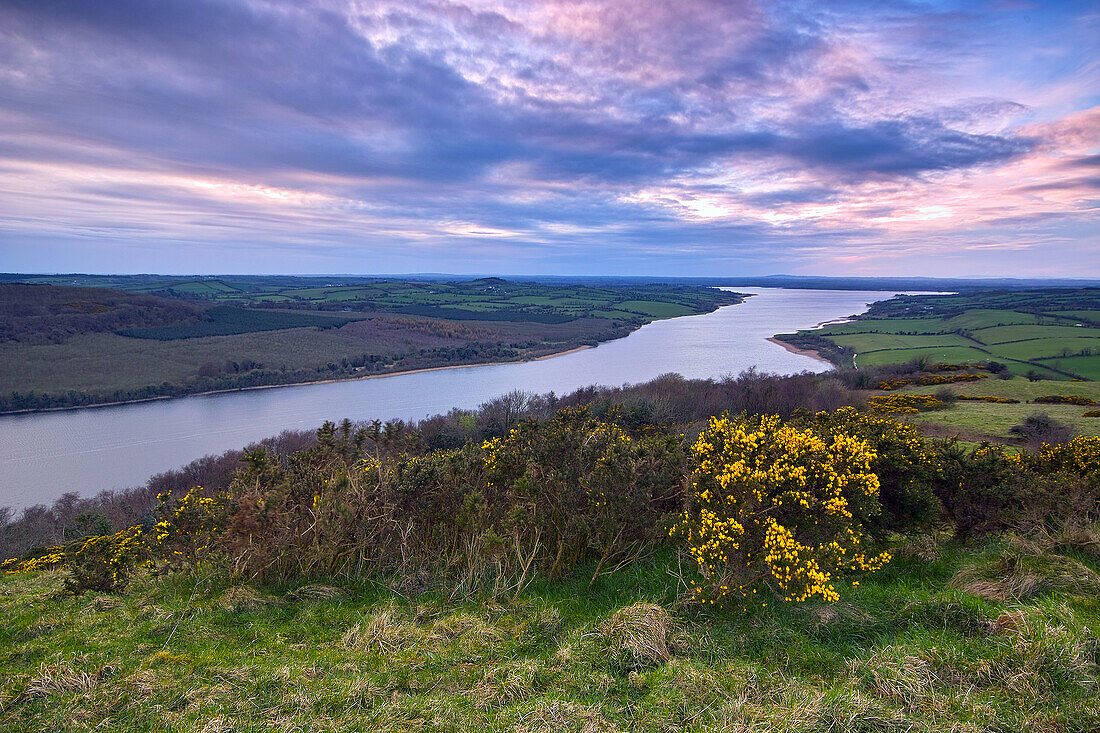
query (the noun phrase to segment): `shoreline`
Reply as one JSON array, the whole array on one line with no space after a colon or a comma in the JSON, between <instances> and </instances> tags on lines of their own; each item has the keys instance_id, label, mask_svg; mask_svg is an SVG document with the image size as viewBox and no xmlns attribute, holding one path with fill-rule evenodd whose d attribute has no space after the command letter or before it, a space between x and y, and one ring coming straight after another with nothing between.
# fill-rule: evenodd
<instances>
[{"instance_id":1,"label":"shoreline","mask_svg":"<svg viewBox=\"0 0 1100 733\"><path fill-rule=\"evenodd\" d=\"M583 345L558 352L546 354L528 359L513 361L479 362L419 368L415 369L334 379L328 379L286 383L194 392L182 395L165 395L139 399L68 406L0 412L0 417L11 415L20 415L90 409L145 403L157 401L181 399L200 396L257 390L348 382L402 376L427 372L476 367L526 363L551 359L596 347L589 345Z\"/></svg>"},{"instance_id":2,"label":"shoreline","mask_svg":"<svg viewBox=\"0 0 1100 733\"><path fill-rule=\"evenodd\" d=\"M837 366L823 356L816 350L800 348L774 337L769 337L766 340L780 346L789 352L809 357L827 364L834 368Z\"/></svg>"}]
</instances>

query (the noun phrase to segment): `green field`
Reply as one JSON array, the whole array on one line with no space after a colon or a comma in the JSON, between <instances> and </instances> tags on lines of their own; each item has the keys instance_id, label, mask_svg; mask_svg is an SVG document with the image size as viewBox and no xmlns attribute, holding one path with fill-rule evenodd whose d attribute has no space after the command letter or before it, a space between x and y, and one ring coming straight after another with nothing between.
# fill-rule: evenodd
<instances>
[{"instance_id":1,"label":"green field","mask_svg":"<svg viewBox=\"0 0 1100 733\"><path fill-rule=\"evenodd\" d=\"M1038 322L1038 316L1034 314L1007 310L983 309L979 308L966 311L959 315L942 319L942 327L948 330L962 329L967 330L986 328L994 326L1016 324L1030 324Z\"/></svg>"},{"instance_id":2,"label":"green field","mask_svg":"<svg viewBox=\"0 0 1100 733\"><path fill-rule=\"evenodd\" d=\"M968 347L972 342L960 336L953 334L919 335L873 334L858 334L854 333L850 335L840 335L831 337L833 341L842 346L848 347L861 354L883 350L928 349L945 349L951 347Z\"/></svg>"},{"instance_id":3,"label":"green field","mask_svg":"<svg viewBox=\"0 0 1100 733\"><path fill-rule=\"evenodd\" d=\"M1082 350L1090 350L1097 347L1096 338L1088 339L1057 338L1041 338L1005 343L997 345L997 352L1008 358L1024 360L1063 358L1079 355Z\"/></svg>"},{"instance_id":4,"label":"green field","mask_svg":"<svg viewBox=\"0 0 1100 733\"><path fill-rule=\"evenodd\" d=\"M1062 358L1051 360L1051 364L1058 364L1060 368L1067 370L1080 375L1081 377L1092 380L1100 381L1100 355L1095 355L1088 356L1081 356L1066 358Z\"/></svg>"},{"instance_id":5,"label":"green field","mask_svg":"<svg viewBox=\"0 0 1100 733\"><path fill-rule=\"evenodd\" d=\"M0 411L92 404L217 390L365 376L431 367L522 360L622 337L654 319L708 312L741 301L741 295L704 287L648 285L616 288L507 282L496 278L457 282L366 282L328 285L299 278L245 278L227 283L214 279L145 282L139 277L107 279L115 286L141 284L142 295L108 289L19 283L0 285L0 311L11 316L0 324Z\"/></svg>"},{"instance_id":6,"label":"green field","mask_svg":"<svg viewBox=\"0 0 1100 733\"><path fill-rule=\"evenodd\" d=\"M988 353L975 347L935 347L931 348L905 349L877 349L873 351L864 353L857 353L854 357L856 364L860 366L871 366L906 362L916 359L925 359L935 362L946 362L955 363L981 361L989 359Z\"/></svg>"},{"instance_id":7,"label":"green field","mask_svg":"<svg viewBox=\"0 0 1100 733\"><path fill-rule=\"evenodd\" d=\"M985 344L994 345L1032 339L1051 339L1055 338L1074 339L1088 339L1095 340L1100 338L1100 329L1057 325L1008 325L975 330L971 332L974 338Z\"/></svg>"},{"instance_id":8,"label":"green field","mask_svg":"<svg viewBox=\"0 0 1100 733\"><path fill-rule=\"evenodd\" d=\"M803 348L818 350L821 355L842 366L873 366L908 362L917 359L949 363L1000 361L1014 374L1034 373L1045 378L1100 379L1100 370L1093 354L1100 354L1100 329L1083 316L1100 313L1092 308L1100 303L1100 289L1092 288L1050 290L984 291L946 296L900 296L874 304L867 314L855 321L779 336L782 340Z\"/></svg>"},{"instance_id":9,"label":"green field","mask_svg":"<svg viewBox=\"0 0 1100 733\"><path fill-rule=\"evenodd\" d=\"M1055 394L1084 396L1100 403L1100 382L1071 382L1063 380L1041 380L1032 382L1020 377L1007 380L990 378L974 382L925 387L911 387L900 391L904 393L923 394L935 394L942 390L973 396L991 396L1020 400L1020 404L1004 404L968 401L957 401L947 409L902 416L898 419L922 426L934 425L972 439L991 439L1001 442L1012 442L1016 439L1009 429L1021 423L1031 414L1044 413L1086 435L1100 435L1100 418L1083 416L1085 412L1100 408L1082 406L1032 403L1035 398Z\"/></svg>"},{"instance_id":10,"label":"green field","mask_svg":"<svg viewBox=\"0 0 1100 733\"><path fill-rule=\"evenodd\" d=\"M387 312L453 319L485 320L487 313L504 312L510 321L554 322L594 316L597 311L638 326L651 320L708 312L715 304L739 303L739 298L712 288L662 285L630 285L603 287L515 282L492 278L453 282L431 281L391 281L368 278L344 278L272 277L247 276L210 278L139 276L34 276L24 281L57 285L92 284L121 290L228 305L244 306L271 303L308 310Z\"/></svg>"}]
</instances>

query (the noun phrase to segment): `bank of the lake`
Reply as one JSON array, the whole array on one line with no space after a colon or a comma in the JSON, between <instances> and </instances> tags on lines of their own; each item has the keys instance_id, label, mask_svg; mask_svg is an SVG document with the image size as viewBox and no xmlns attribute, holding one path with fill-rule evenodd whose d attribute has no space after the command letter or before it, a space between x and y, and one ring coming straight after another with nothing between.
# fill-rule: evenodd
<instances>
[{"instance_id":1,"label":"bank of the lake","mask_svg":"<svg viewBox=\"0 0 1100 733\"><path fill-rule=\"evenodd\" d=\"M548 359L518 363L460 367L359 380L232 392L91 409L0 416L0 504L19 508L38 503L50 503L69 490L88 496L104 489L139 485L155 473L175 468L199 457L239 447L286 430L312 430L326 420L416 419L458 408L470 408L512 390L563 394L590 384L616 385L646 381L664 373L677 372L689 378L717 378L752 368L775 373L828 370L829 365L767 341L773 336L864 311L869 303L895 294L882 291L830 291L736 288L757 294L741 304L724 307L711 313L652 322L624 338Z\"/></svg>"}]
</instances>

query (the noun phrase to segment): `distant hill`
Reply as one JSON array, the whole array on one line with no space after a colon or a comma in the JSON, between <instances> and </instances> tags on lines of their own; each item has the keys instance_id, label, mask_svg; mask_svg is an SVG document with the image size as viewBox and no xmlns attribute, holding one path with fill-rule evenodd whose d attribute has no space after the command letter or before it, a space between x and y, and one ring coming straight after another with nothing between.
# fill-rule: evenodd
<instances>
[{"instance_id":1,"label":"distant hill","mask_svg":"<svg viewBox=\"0 0 1100 733\"><path fill-rule=\"evenodd\" d=\"M766 276L706 276L702 277L579 275L508 275L506 280L491 274L451 274L429 273L381 274L371 276L339 274L293 276L277 275L120 275L0 273L0 282L43 283L57 285L102 287L196 299L215 299L233 292L243 297L281 289L361 285L386 281L421 282L463 282L487 286L497 286L510 282L541 283L557 285L578 284L615 287L661 283L701 286L723 286L778 287L798 289L968 291L987 289L1016 289L1062 287L1100 287L1100 279L878 277L836 277L775 274Z\"/></svg>"},{"instance_id":2,"label":"distant hill","mask_svg":"<svg viewBox=\"0 0 1100 733\"><path fill-rule=\"evenodd\" d=\"M135 294L105 288L71 287L10 283L0 285L0 342L62 343L73 335L114 332L125 329L135 329L191 326L199 321L205 308L182 300Z\"/></svg>"}]
</instances>

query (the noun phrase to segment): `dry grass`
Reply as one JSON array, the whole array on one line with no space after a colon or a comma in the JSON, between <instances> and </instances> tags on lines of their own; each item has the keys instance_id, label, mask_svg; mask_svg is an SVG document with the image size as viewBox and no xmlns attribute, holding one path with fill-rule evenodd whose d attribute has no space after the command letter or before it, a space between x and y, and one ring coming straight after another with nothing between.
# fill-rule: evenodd
<instances>
[{"instance_id":1,"label":"dry grass","mask_svg":"<svg viewBox=\"0 0 1100 733\"><path fill-rule=\"evenodd\" d=\"M533 660L522 660L488 668L480 684L466 693L476 707L483 710L503 707L525 700L534 695L537 689L537 676L540 670L539 664Z\"/></svg>"},{"instance_id":2,"label":"dry grass","mask_svg":"<svg viewBox=\"0 0 1100 733\"><path fill-rule=\"evenodd\" d=\"M932 661L915 649L903 645L882 648L867 658L851 661L849 665L852 674L863 682L864 687L880 696L903 703L911 709L919 705L921 701L931 696L936 686L943 684Z\"/></svg>"},{"instance_id":3,"label":"dry grass","mask_svg":"<svg viewBox=\"0 0 1100 733\"><path fill-rule=\"evenodd\" d=\"M222 609L234 614L259 611L277 603L276 599L268 595L263 594L248 585L236 585L229 588L222 594L218 604Z\"/></svg>"},{"instance_id":4,"label":"dry grass","mask_svg":"<svg viewBox=\"0 0 1100 733\"><path fill-rule=\"evenodd\" d=\"M1081 624L1066 607L1058 607L1051 619L1025 613L1018 615L1012 624L1004 626L1004 641L1007 646L1005 658L995 668L1000 677L999 682L1014 689L1033 689L1038 695L1066 685L1079 686L1093 691L1097 691L1100 651L1100 640Z\"/></svg>"},{"instance_id":5,"label":"dry grass","mask_svg":"<svg viewBox=\"0 0 1100 733\"><path fill-rule=\"evenodd\" d=\"M114 672L114 667L106 666L93 673L77 669L67 662L41 663L36 675L30 681L22 693L26 696L33 698L48 697L55 694L65 692L83 692L93 689L103 678L111 676Z\"/></svg>"},{"instance_id":6,"label":"dry grass","mask_svg":"<svg viewBox=\"0 0 1100 733\"><path fill-rule=\"evenodd\" d=\"M523 714L515 729L516 733L616 733L619 729L605 719L598 707L559 700L554 700L540 704L532 710Z\"/></svg>"},{"instance_id":7,"label":"dry grass","mask_svg":"<svg viewBox=\"0 0 1100 733\"><path fill-rule=\"evenodd\" d=\"M345 597L344 591L338 588L332 586L315 584L303 586L288 594L290 598L300 601L327 601Z\"/></svg>"},{"instance_id":8,"label":"dry grass","mask_svg":"<svg viewBox=\"0 0 1100 733\"><path fill-rule=\"evenodd\" d=\"M392 654L417 641L423 636L419 629L406 621L395 607L389 606L381 609L363 621L349 628L340 639L345 646L382 654Z\"/></svg>"},{"instance_id":9,"label":"dry grass","mask_svg":"<svg viewBox=\"0 0 1100 733\"><path fill-rule=\"evenodd\" d=\"M88 598L61 597L39 578L0 578L0 674L0 731L80 730L279 731L475 731L491 733L650 731L654 733L818 733L1013 731L1060 733L1100 730L1100 624L1095 597L1055 593L1018 601L986 601L945 587L952 568L990 565L1009 555L1003 542L980 551L948 545L940 562L926 571L920 562L867 581L837 604L773 609L753 615L707 614L691 608L671 615L671 601L656 590L668 575L663 564L644 574L613 576L619 587L586 596L586 576L572 589L531 590L519 601L468 602L455 606L438 597L415 601L365 585L334 603L286 603L259 586L206 586L196 601L193 582L160 577L122 598L122 606L91 612ZM234 615L235 603L255 603L261 604L245 618ZM630 603L641 594L664 603ZM1024 560L1025 571L1038 573L1032 560Z\"/></svg>"},{"instance_id":10,"label":"dry grass","mask_svg":"<svg viewBox=\"0 0 1100 733\"><path fill-rule=\"evenodd\" d=\"M904 545L895 550L894 557L910 557L926 563L934 562L940 559L943 553L943 548L939 538L932 535L920 535L909 539Z\"/></svg>"},{"instance_id":11,"label":"dry grass","mask_svg":"<svg viewBox=\"0 0 1100 733\"><path fill-rule=\"evenodd\" d=\"M1079 561L1060 555L1047 553L1032 555L1009 551L992 560L979 559L960 568L950 580L950 587L994 601L1020 601L1042 593L1053 592L1081 595L1100 595L1100 575Z\"/></svg>"},{"instance_id":12,"label":"dry grass","mask_svg":"<svg viewBox=\"0 0 1100 733\"><path fill-rule=\"evenodd\" d=\"M639 602L616 611L605 621L600 630L602 639L610 656L624 666L632 668L644 668L667 662L672 658L668 643L669 634L674 625L671 616L664 608L655 604Z\"/></svg>"},{"instance_id":13,"label":"dry grass","mask_svg":"<svg viewBox=\"0 0 1100 733\"><path fill-rule=\"evenodd\" d=\"M124 605L122 600L115 596L110 596L102 595L96 597L83 608L88 612L110 612Z\"/></svg>"}]
</instances>

